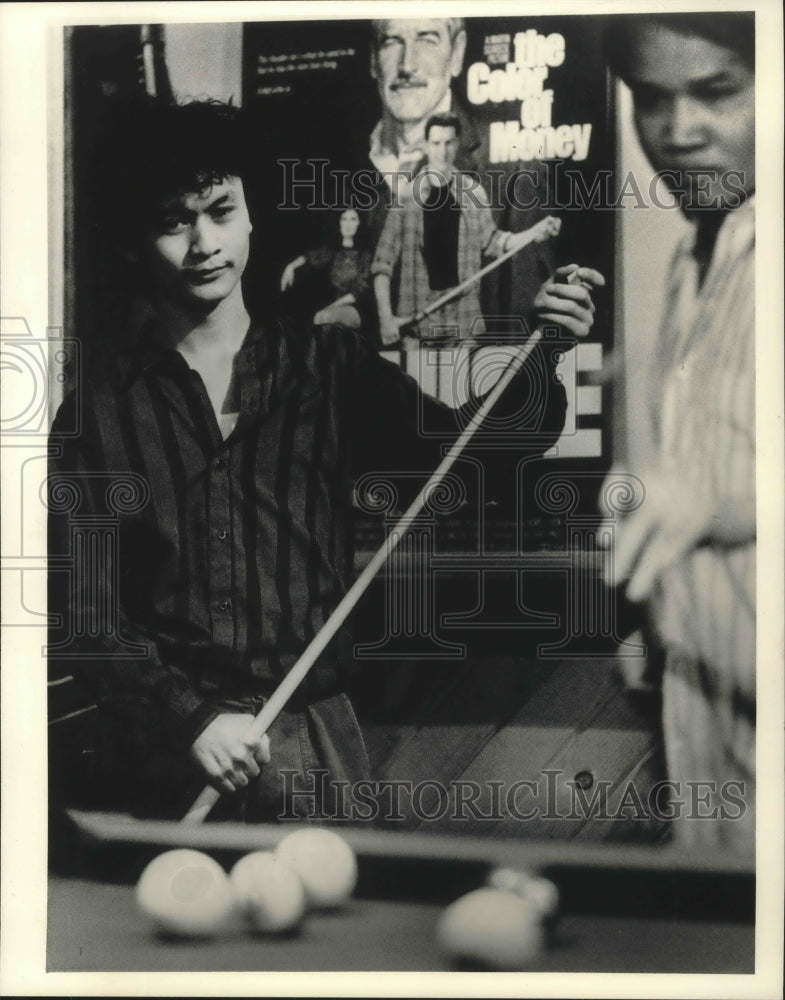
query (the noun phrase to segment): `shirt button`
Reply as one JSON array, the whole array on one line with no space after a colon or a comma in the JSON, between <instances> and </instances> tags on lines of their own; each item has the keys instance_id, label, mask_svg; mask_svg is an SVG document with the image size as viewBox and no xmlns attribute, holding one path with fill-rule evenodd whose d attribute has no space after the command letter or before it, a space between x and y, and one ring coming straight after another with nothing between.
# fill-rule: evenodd
<instances>
[{"instance_id":1,"label":"shirt button","mask_svg":"<svg viewBox=\"0 0 785 1000\"><path fill-rule=\"evenodd\" d=\"M592 773L586 770L582 770L576 774L574 780L576 785L582 789L587 790L591 788L594 782L594 777Z\"/></svg>"},{"instance_id":2,"label":"shirt button","mask_svg":"<svg viewBox=\"0 0 785 1000\"><path fill-rule=\"evenodd\" d=\"M231 608L231 602L227 600L223 600L218 603L218 609L222 612L228 612Z\"/></svg>"},{"instance_id":3,"label":"shirt button","mask_svg":"<svg viewBox=\"0 0 785 1000\"><path fill-rule=\"evenodd\" d=\"M222 469L225 464L224 459L219 457L214 460L213 465L214 469Z\"/></svg>"},{"instance_id":4,"label":"shirt button","mask_svg":"<svg viewBox=\"0 0 785 1000\"><path fill-rule=\"evenodd\" d=\"M227 530L223 529L221 529L217 531L217 535L218 539L223 540L227 538L228 534Z\"/></svg>"}]
</instances>

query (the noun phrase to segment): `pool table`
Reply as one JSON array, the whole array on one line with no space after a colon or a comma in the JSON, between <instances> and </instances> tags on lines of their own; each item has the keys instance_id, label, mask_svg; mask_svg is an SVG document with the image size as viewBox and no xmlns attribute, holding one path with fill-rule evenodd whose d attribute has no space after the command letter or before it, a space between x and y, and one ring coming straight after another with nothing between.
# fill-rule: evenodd
<instances>
[{"instance_id":1,"label":"pool table","mask_svg":"<svg viewBox=\"0 0 785 1000\"><path fill-rule=\"evenodd\" d=\"M511 841L452 835L347 828L340 831L358 852L359 880L354 898L341 912L309 914L299 934L282 938L235 934L209 940L174 941L157 936L135 906L133 886L145 864L158 852L178 846L204 850L228 868L243 852L272 848L288 828L214 823L195 826L73 811L57 823L50 858L47 971L407 971L456 969L436 946L434 930L444 905L482 884L490 871L501 865L543 873L557 885L561 897L560 918L532 971L672 973L754 973L755 876L751 865L730 859L687 856L666 846L657 848Z\"/></svg>"}]
</instances>

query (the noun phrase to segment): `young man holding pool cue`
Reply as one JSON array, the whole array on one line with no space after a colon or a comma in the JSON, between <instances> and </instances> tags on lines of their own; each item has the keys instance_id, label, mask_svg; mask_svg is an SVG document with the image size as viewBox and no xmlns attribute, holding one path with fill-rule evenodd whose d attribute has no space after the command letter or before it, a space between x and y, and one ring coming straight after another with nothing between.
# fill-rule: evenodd
<instances>
[{"instance_id":1,"label":"young man holding pool cue","mask_svg":"<svg viewBox=\"0 0 785 1000\"><path fill-rule=\"evenodd\" d=\"M101 518L107 478L133 475L143 486L139 508L118 520L115 586L101 591L97 574L87 572L63 595L53 582L53 609L62 608L64 627L90 619L99 623L69 643L84 650L78 671L99 704L94 780L101 806L179 819L206 781L223 795L215 817L273 820L283 808L281 773L326 771L331 782L367 779L368 761L359 727L345 690L346 634L337 636L263 738L246 738L250 721L330 616L351 582L351 483L358 471L419 471L423 483L467 417L420 395L414 383L347 329L336 327L294 328L283 322L260 328L247 313L240 281L248 257L251 226L242 183L248 159L238 110L210 102L175 107L149 106L124 123L104 164L111 210L106 221L151 304L152 317L135 345L85 377L78 396L67 397L54 423L51 494L65 482L79 490L82 516ZM567 267L560 283L546 283L534 303L542 315L577 337L588 333L594 308L584 286L566 284ZM558 436L564 416L564 389L543 375L536 423L517 430L532 434L532 451L544 451ZM530 406L519 394L533 376L525 374L512 382L498 406L509 417ZM52 509L50 554L68 552L69 516ZM83 430L75 441L59 435L81 402ZM117 629L101 628L101 607L118 609ZM601 275L581 267L582 282L602 285ZM422 413L437 437L423 437L418 421Z\"/></svg>"}]
</instances>

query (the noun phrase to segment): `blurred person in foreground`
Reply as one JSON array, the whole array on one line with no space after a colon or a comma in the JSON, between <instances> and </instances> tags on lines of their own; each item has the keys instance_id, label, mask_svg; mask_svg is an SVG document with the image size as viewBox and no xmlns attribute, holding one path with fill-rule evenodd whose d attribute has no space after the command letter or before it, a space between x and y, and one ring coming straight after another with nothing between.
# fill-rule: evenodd
<instances>
[{"instance_id":1,"label":"blurred person in foreground","mask_svg":"<svg viewBox=\"0 0 785 1000\"><path fill-rule=\"evenodd\" d=\"M673 822L677 843L694 849L719 848L751 853L754 849L755 781L755 597L756 575L755 454L755 170L754 15L741 13L628 15L610 20L606 39L610 66L633 92L635 129L650 163L661 174L693 228L673 258L660 337L650 354L648 415L656 429L657 459L640 477L646 490L642 505L617 525L615 546L608 556L608 583L623 586L630 600L647 603L651 627L664 652L663 727L669 779L681 783L680 796L692 804Z\"/></svg>"}]
</instances>

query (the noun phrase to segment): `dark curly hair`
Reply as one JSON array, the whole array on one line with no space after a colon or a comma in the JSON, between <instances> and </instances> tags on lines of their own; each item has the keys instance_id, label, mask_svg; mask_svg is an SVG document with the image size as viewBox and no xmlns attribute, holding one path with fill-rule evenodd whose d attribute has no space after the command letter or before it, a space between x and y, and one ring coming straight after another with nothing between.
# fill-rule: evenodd
<instances>
[{"instance_id":1,"label":"dark curly hair","mask_svg":"<svg viewBox=\"0 0 785 1000\"><path fill-rule=\"evenodd\" d=\"M152 219L157 205L174 195L199 192L232 176L243 178L248 173L250 161L248 141L241 110L237 107L213 100L195 101L179 105L139 99L110 106L97 142L93 177L102 205L100 214L123 225L127 241L133 244Z\"/></svg>"}]
</instances>

